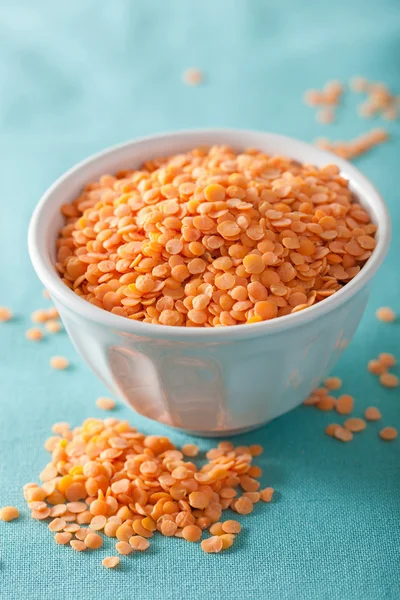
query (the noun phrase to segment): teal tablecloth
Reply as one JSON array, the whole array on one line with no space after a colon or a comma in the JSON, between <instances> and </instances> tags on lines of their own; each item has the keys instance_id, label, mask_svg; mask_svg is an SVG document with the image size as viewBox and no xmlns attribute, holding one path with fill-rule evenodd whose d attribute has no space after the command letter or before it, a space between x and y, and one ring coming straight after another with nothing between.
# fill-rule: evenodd
<instances>
[{"instance_id":1,"label":"teal tablecloth","mask_svg":"<svg viewBox=\"0 0 400 600\"><path fill-rule=\"evenodd\" d=\"M374 423L349 446L327 438L322 431L333 416L302 407L257 432L242 437L240 441L264 444L263 483L280 491L275 504L258 506L253 514L243 519L244 531L234 548L223 555L204 555L197 546L158 537L148 554L126 557L118 572L104 570L100 559L111 552L112 543L103 550L82 555L54 544L44 523L30 521L20 489L25 482L35 480L47 457L42 445L53 423L63 419L75 425L90 416L103 416L93 403L105 390L75 353L64 332L35 345L24 339L31 311L46 304L27 256L26 235L30 214L43 191L58 175L83 157L108 145L149 133L191 127L226 126L272 130L310 141L321 135L347 139L372 126L356 117L357 97L347 93L336 124L325 128L314 121L314 111L301 103L302 92L335 77L344 81L357 74L384 81L400 93L400 5L398 0L319 1L171 0L116 0L109 2L70 0L64 3L41 0L0 1L0 304L12 307L17 317L0 328L0 505L11 504L21 508L22 519L10 524L0 523L0 600L165 600L169 599L296 600L395 600L400 599L400 440L389 445L380 441ZM344 379L344 389L356 397L356 415L371 404L381 407L385 423L400 427L399 390L384 390L366 370L367 360L381 351L400 353L399 325L386 325L375 320L374 310L386 304L400 312L399 236L395 234L388 260L377 277L367 312L353 341L335 372ZM388 202L395 229L400 226L399 183L400 124L388 124L393 139L355 162L380 189ZM183 70L194 65L205 72L205 84L195 89L180 83ZM138 417L121 405L116 414L146 431L171 432ZM68 372L53 372L48 365L50 355L68 355L73 365ZM177 444L187 437L171 433ZM210 447L209 441L200 441L202 449Z\"/></svg>"}]
</instances>

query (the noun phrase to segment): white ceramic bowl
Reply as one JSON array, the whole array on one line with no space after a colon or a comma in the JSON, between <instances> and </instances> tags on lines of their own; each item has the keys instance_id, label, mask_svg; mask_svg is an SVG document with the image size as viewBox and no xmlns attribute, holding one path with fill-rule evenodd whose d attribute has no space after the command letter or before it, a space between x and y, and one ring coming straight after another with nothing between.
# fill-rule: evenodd
<instances>
[{"instance_id":1,"label":"white ceramic bowl","mask_svg":"<svg viewBox=\"0 0 400 600\"><path fill-rule=\"evenodd\" d=\"M29 251L35 270L57 306L66 329L77 350L93 371L115 395L120 396L141 415L178 428L207 436L238 433L260 426L299 405L331 370L352 338L367 303L371 281L384 259L390 241L390 221L384 201L371 183L353 166L344 160L297 140L269 133L221 129L164 134L137 140L106 150L80 163L56 181L41 199L32 217L29 232ZM217 143L230 145L238 150L256 146L267 153L284 155L319 166L335 162L378 226L376 249L361 272L339 292L306 310L263 323L212 329L178 328L137 322L105 311L83 300L62 283L54 267L56 237L63 220L60 214L60 206L76 197L84 184L104 174L139 166L143 161L157 156L182 152L196 146Z\"/></svg>"}]
</instances>

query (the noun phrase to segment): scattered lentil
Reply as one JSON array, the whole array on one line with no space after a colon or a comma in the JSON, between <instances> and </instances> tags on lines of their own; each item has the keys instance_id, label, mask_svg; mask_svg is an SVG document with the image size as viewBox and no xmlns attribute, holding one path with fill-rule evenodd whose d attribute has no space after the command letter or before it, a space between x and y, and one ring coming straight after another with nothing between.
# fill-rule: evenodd
<instances>
[{"instance_id":1,"label":"scattered lentil","mask_svg":"<svg viewBox=\"0 0 400 600\"><path fill-rule=\"evenodd\" d=\"M365 429L366 427L366 423L363 419L359 418L349 418L351 419L347 419L344 423L344 428L354 433L355 432L359 432Z\"/></svg>"},{"instance_id":2,"label":"scattered lentil","mask_svg":"<svg viewBox=\"0 0 400 600\"><path fill-rule=\"evenodd\" d=\"M131 170L112 176L103 176L99 182L87 185L77 199L61 208L66 220L57 242L57 269L65 284L86 300L117 315L154 324L197 327L216 327L261 322L305 309L338 291L359 272L374 249L376 227L354 196L335 165L318 168L297 163L285 157L268 156L254 149L237 153L225 145L207 148L197 148L180 155L147 161L140 171ZM324 92L334 96L341 87L332 81ZM375 133L371 138L376 144L380 134Z\"/></svg>"},{"instance_id":3,"label":"scattered lentil","mask_svg":"<svg viewBox=\"0 0 400 600\"><path fill-rule=\"evenodd\" d=\"M202 83L203 79L203 75L202 71L196 68L189 68L184 71L182 78L183 78L183 82L187 85L194 86L200 85Z\"/></svg>"},{"instance_id":4,"label":"scattered lentil","mask_svg":"<svg viewBox=\"0 0 400 600\"><path fill-rule=\"evenodd\" d=\"M126 555L130 554L133 550L132 546L127 542L125 541L118 541L115 546L118 553L122 555Z\"/></svg>"},{"instance_id":5,"label":"scattered lentil","mask_svg":"<svg viewBox=\"0 0 400 600\"><path fill-rule=\"evenodd\" d=\"M221 525L223 532L230 534L236 534L240 533L241 529L241 526L239 522L235 520L228 520L224 522Z\"/></svg>"},{"instance_id":6,"label":"scattered lentil","mask_svg":"<svg viewBox=\"0 0 400 600\"><path fill-rule=\"evenodd\" d=\"M375 421L380 420L382 416L381 413L378 408L374 407L369 407L365 410L364 415L365 419L371 421Z\"/></svg>"},{"instance_id":7,"label":"scattered lentil","mask_svg":"<svg viewBox=\"0 0 400 600\"><path fill-rule=\"evenodd\" d=\"M60 532L55 534L54 539L58 545L64 545L69 544L72 539L72 534L67 532Z\"/></svg>"},{"instance_id":8,"label":"scattered lentil","mask_svg":"<svg viewBox=\"0 0 400 600\"><path fill-rule=\"evenodd\" d=\"M387 369L385 365L381 362L379 360L373 359L368 362L368 371L375 375L381 375L385 373Z\"/></svg>"},{"instance_id":9,"label":"scattered lentil","mask_svg":"<svg viewBox=\"0 0 400 600\"><path fill-rule=\"evenodd\" d=\"M114 568L118 566L120 562L120 558L116 556L110 556L112 557L107 557L103 559L102 563L104 567L109 568Z\"/></svg>"},{"instance_id":10,"label":"scattered lentil","mask_svg":"<svg viewBox=\"0 0 400 600\"><path fill-rule=\"evenodd\" d=\"M332 142L326 139L319 139L315 141L315 144L322 149L324 149L334 153L341 157L349 160L358 156L368 151L374 147L388 140L389 136L387 131L382 128L378 128L369 131L348 142L340 141L336 142Z\"/></svg>"},{"instance_id":11,"label":"scattered lentil","mask_svg":"<svg viewBox=\"0 0 400 600\"><path fill-rule=\"evenodd\" d=\"M331 437L334 437L335 429L341 426L337 424L332 423L334 424L329 424L325 429L326 436L327 435Z\"/></svg>"},{"instance_id":12,"label":"scattered lentil","mask_svg":"<svg viewBox=\"0 0 400 600\"><path fill-rule=\"evenodd\" d=\"M335 408L338 413L344 415L350 414L353 410L354 406L354 400L352 396L347 394L344 394L339 397L336 401L336 403Z\"/></svg>"},{"instance_id":13,"label":"scattered lentil","mask_svg":"<svg viewBox=\"0 0 400 600\"><path fill-rule=\"evenodd\" d=\"M397 438L398 433L397 430L393 427L386 427L381 430L380 429L379 435L383 440L387 441L391 441Z\"/></svg>"},{"instance_id":14,"label":"scattered lentil","mask_svg":"<svg viewBox=\"0 0 400 600\"><path fill-rule=\"evenodd\" d=\"M60 323L59 322L59 321L52 319L50 319L46 321L45 325L45 329L50 333L55 333L59 332L62 328Z\"/></svg>"},{"instance_id":15,"label":"scattered lentil","mask_svg":"<svg viewBox=\"0 0 400 600\"><path fill-rule=\"evenodd\" d=\"M69 362L65 357L59 356L55 356L50 359L50 365L53 369L60 370L64 370L68 368L69 366Z\"/></svg>"},{"instance_id":16,"label":"scattered lentil","mask_svg":"<svg viewBox=\"0 0 400 600\"><path fill-rule=\"evenodd\" d=\"M0 307L0 322L6 322L11 320L13 316L12 312L9 308L5 307Z\"/></svg>"},{"instance_id":17,"label":"scattered lentil","mask_svg":"<svg viewBox=\"0 0 400 600\"><path fill-rule=\"evenodd\" d=\"M271 502L275 490L271 487L269 487L260 491L261 500L268 503Z\"/></svg>"},{"instance_id":18,"label":"scattered lentil","mask_svg":"<svg viewBox=\"0 0 400 600\"><path fill-rule=\"evenodd\" d=\"M116 404L116 403L113 399L106 397L98 397L96 401L96 405L99 409L106 410L111 410L115 408Z\"/></svg>"},{"instance_id":19,"label":"scattered lentil","mask_svg":"<svg viewBox=\"0 0 400 600\"><path fill-rule=\"evenodd\" d=\"M381 321L389 323L395 321L396 317L395 313L391 308L387 307L380 307L376 312L376 317Z\"/></svg>"},{"instance_id":20,"label":"scattered lentil","mask_svg":"<svg viewBox=\"0 0 400 600\"><path fill-rule=\"evenodd\" d=\"M324 382L324 386L329 390L336 390L341 388L342 384L342 380L338 377L328 377Z\"/></svg>"},{"instance_id":21,"label":"scattered lentil","mask_svg":"<svg viewBox=\"0 0 400 600\"><path fill-rule=\"evenodd\" d=\"M334 409L336 405L336 401L334 397L330 396L321 396L315 404L316 408L317 408L322 411L328 411L328 412Z\"/></svg>"},{"instance_id":22,"label":"scattered lentil","mask_svg":"<svg viewBox=\"0 0 400 600\"><path fill-rule=\"evenodd\" d=\"M10 506L6 506L1 508L0 509L0 520L7 522L17 519L19 516L19 511L16 507Z\"/></svg>"},{"instance_id":23,"label":"scattered lentil","mask_svg":"<svg viewBox=\"0 0 400 600\"><path fill-rule=\"evenodd\" d=\"M343 442L348 442L352 440L353 439L353 435L351 431L343 427L339 426L334 429L333 433L333 437Z\"/></svg>"},{"instance_id":24,"label":"scattered lentil","mask_svg":"<svg viewBox=\"0 0 400 600\"><path fill-rule=\"evenodd\" d=\"M395 375L391 373L383 373L379 378L380 383L385 387L392 388L398 387L399 383L399 378Z\"/></svg>"},{"instance_id":25,"label":"scattered lentil","mask_svg":"<svg viewBox=\"0 0 400 600\"><path fill-rule=\"evenodd\" d=\"M54 532L58 532L63 530L66 526L66 522L64 519L60 518L56 518L50 522L48 526L49 529Z\"/></svg>"},{"instance_id":26,"label":"scattered lentil","mask_svg":"<svg viewBox=\"0 0 400 600\"><path fill-rule=\"evenodd\" d=\"M45 309L39 309L34 311L31 315L31 319L33 323L43 323L48 319L47 312Z\"/></svg>"},{"instance_id":27,"label":"scattered lentil","mask_svg":"<svg viewBox=\"0 0 400 600\"><path fill-rule=\"evenodd\" d=\"M209 553L216 553L220 552L223 548L223 542L220 536L212 536L212 537L205 539L201 542L201 547L204 552Z\"/></svg>"},{"instance_id":28,"label":"scattered lentil","mask_svg":"<svg viewBox=\"0 0 400 600\"><path fill-rule=\"evenodd\" d=\"M33 341L38 341L42 339L43 338L43 334L41 330L37 328L31 328L26 331L25 336L28 340Z\"/></svg>"},{"instance_id":29,"label":"scattered lentil","mask_svg":"<svg viewBox=\"0 0 400 600\"><path fill-rule=\"evenodd\" d=\"M392 367L396 365L396 359L394 355L389 353L380 353L378 357L378 361L383 365L388 368Z\"/></svg>"},{"instance_id":30,"label":"scattered lentil","mask_svg":"<svg viewBox=\"0 0 400 600\"><path fill-rule=\"evenodd\" d=\"M150 542L145 538L139 535L134 535L129 539L129 543L135 551L144 551L148 549L150 545Z\"/></svg>"},{"instance_id":31,"label":"scattered lentil","mask_svg":"<svg viewBox=\"0 0 400 600\"><path fill-rule=\"evenodd\" d=\"M197 456L199 452L199 447L194 444L187 444L182 447L182 453L186 456L191 457L195 457Z\"/></svg>"},{"instance_id":32,"label":"scattered lentil","mask_svg":"<svg viewBox=\"0 0 400 600\"><path fill-rule=\"evenodd\" d=\"M71 547L76 551L78 552L85 551L87 548L85 542L78 540L71 540L70 543Z\"/></svg>"}]
</instances>

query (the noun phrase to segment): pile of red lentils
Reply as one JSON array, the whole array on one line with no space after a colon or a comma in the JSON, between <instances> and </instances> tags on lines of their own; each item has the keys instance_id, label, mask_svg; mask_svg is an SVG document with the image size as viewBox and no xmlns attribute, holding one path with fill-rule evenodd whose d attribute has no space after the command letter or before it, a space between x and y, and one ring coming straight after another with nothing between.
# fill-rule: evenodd
<instances>
[{"instance_id":1,"label":"pile of red lentils","mask_svg":"<svg viewBox=\"0 0 400 600\"><path fill-rule=\"evenodd\" d=\"M225 441L206 453L207 463L199 469L191 459L198 455L199 449L195 444L187 444L179 451L168 438L140 433L127 422L112 418L86 420L82 425L71 430L68 423L59 423L53 426L54 435L45 442L45 449L51 453L51 460L40 474L41 485L29 483L24 486L24 494L33 519L49 521L48 526L57 544L70 546L77 551L100 548L104 542L100 533L116 540L116 553L123 555L145 550L151 545L149 541L158 530L164 536L182 538L189 542L199 542L204 532L212 534L201 541L201 549L209 554L230 548L242 526L235 520L220 520L224 510L229 508L241 515L250 514L258 501L270 502L274 492L273 488L260 489L261 468L252 464L253 457L261 454L263 448L258 445L234 447L232 443ZM10 521L18 517L18 510L13 507L4 507L0 512L0 519ZM115 567L119 562L119 556L111 556L103 560L104 567Z\"/></svg>"},{"instance_id":2,"label":"pile of red lentils","mask_svg":"<svg viewBox=\"0 0 400 600\"><path fill-rule=\"evenodd\" d=\"M336 165L329 165L320 169L280 156L269 156L253 148L239 153L226 146L196 148L183 154L147 161L141 169L102 176L98 181L88 184L73 202L62 207L66 222L57 241L57 268L64 283L85 300L112 313L147 323L196 327L218 327L260 322L303 310L335 293L356 275L371 255L374 248L376 227L365 210L354 197Z\"/></svg>"}]
</instances>

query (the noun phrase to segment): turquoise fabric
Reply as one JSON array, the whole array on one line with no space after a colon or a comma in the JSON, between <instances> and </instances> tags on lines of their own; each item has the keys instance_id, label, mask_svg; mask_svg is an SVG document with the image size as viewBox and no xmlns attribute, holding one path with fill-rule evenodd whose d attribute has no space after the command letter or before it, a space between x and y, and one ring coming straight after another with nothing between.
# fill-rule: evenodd
<instances>
[{"instance_id":1,"label":"turquoise fabric","mask_svg":"<svg viewBox=\"0 0 400 600\"><path fill-rule=\"evenodd\" d=\"M257 462L263 467L263 484L277 488L276 502L257 506L253 514L240 520L245 528L234 547L223 555L203 555L198 546L158 537L147 554L125 557L119 571L106 571L100 564L103 557L113 553L112 542L99 551L82 554L55 545L45 524L30 520L22 495L22 484L36 479L48 456L42 446L54 421L66 420L75 425L90 416L105 416L95 406L96 397L107 392L74 352L65 332L35 344L24 340L31 310L50 304L40 296L42 287L34 275L26 251L26 232L31 213L42 192L63 171L87 155L115 143L149 133L193 127L228 126L276 131L311 141L318 136L348 139L373 125L356 117L357 96L347 93L339 110L337 124L325 127L315 122L314 111L301 102L303 91L335 78L345 81L358 74L386 82L399 93L400 7L398 0L313 1L279 0L202 0L134 0L94 1L0 0L0 305L10 306L16 314L14 321L0 325L0 505L16 505L22 510L20 521L0 524L0 600L165 600L169 599L296 600L397 600L400 596L400 440L388 445L378 439L379 424L372 424L348 446L324 436L324 427L336 417L303 406L260 430L237 439L241 443L263 443L266 452ZM382 389L375 378L366 372L366 362L382 350L400 355L399 324L387 325L375 320L374 311L381 305L393 306L400 313L399 237L396 233L384 267L377 276L369 305L356 336L334 373L344 379L344 390L355 395L357 416L369 405L377 405L384 415L383 424L400 427L399 391ZM392 140L355 162L380 189L388 202L396 231L400 224L398 189L400 123L388 123ZM130 419L140 430L169 434L178 445L189 438L142 419L120 404L115 415ZM182 71L191 65L204 70L205 82L200 88L185 87L181 82ZM68 372L54 372L48 365L50 355L67 355L73 364ZM213 444L200 439L202 451Z\"/></svg>"}]
</instances>

